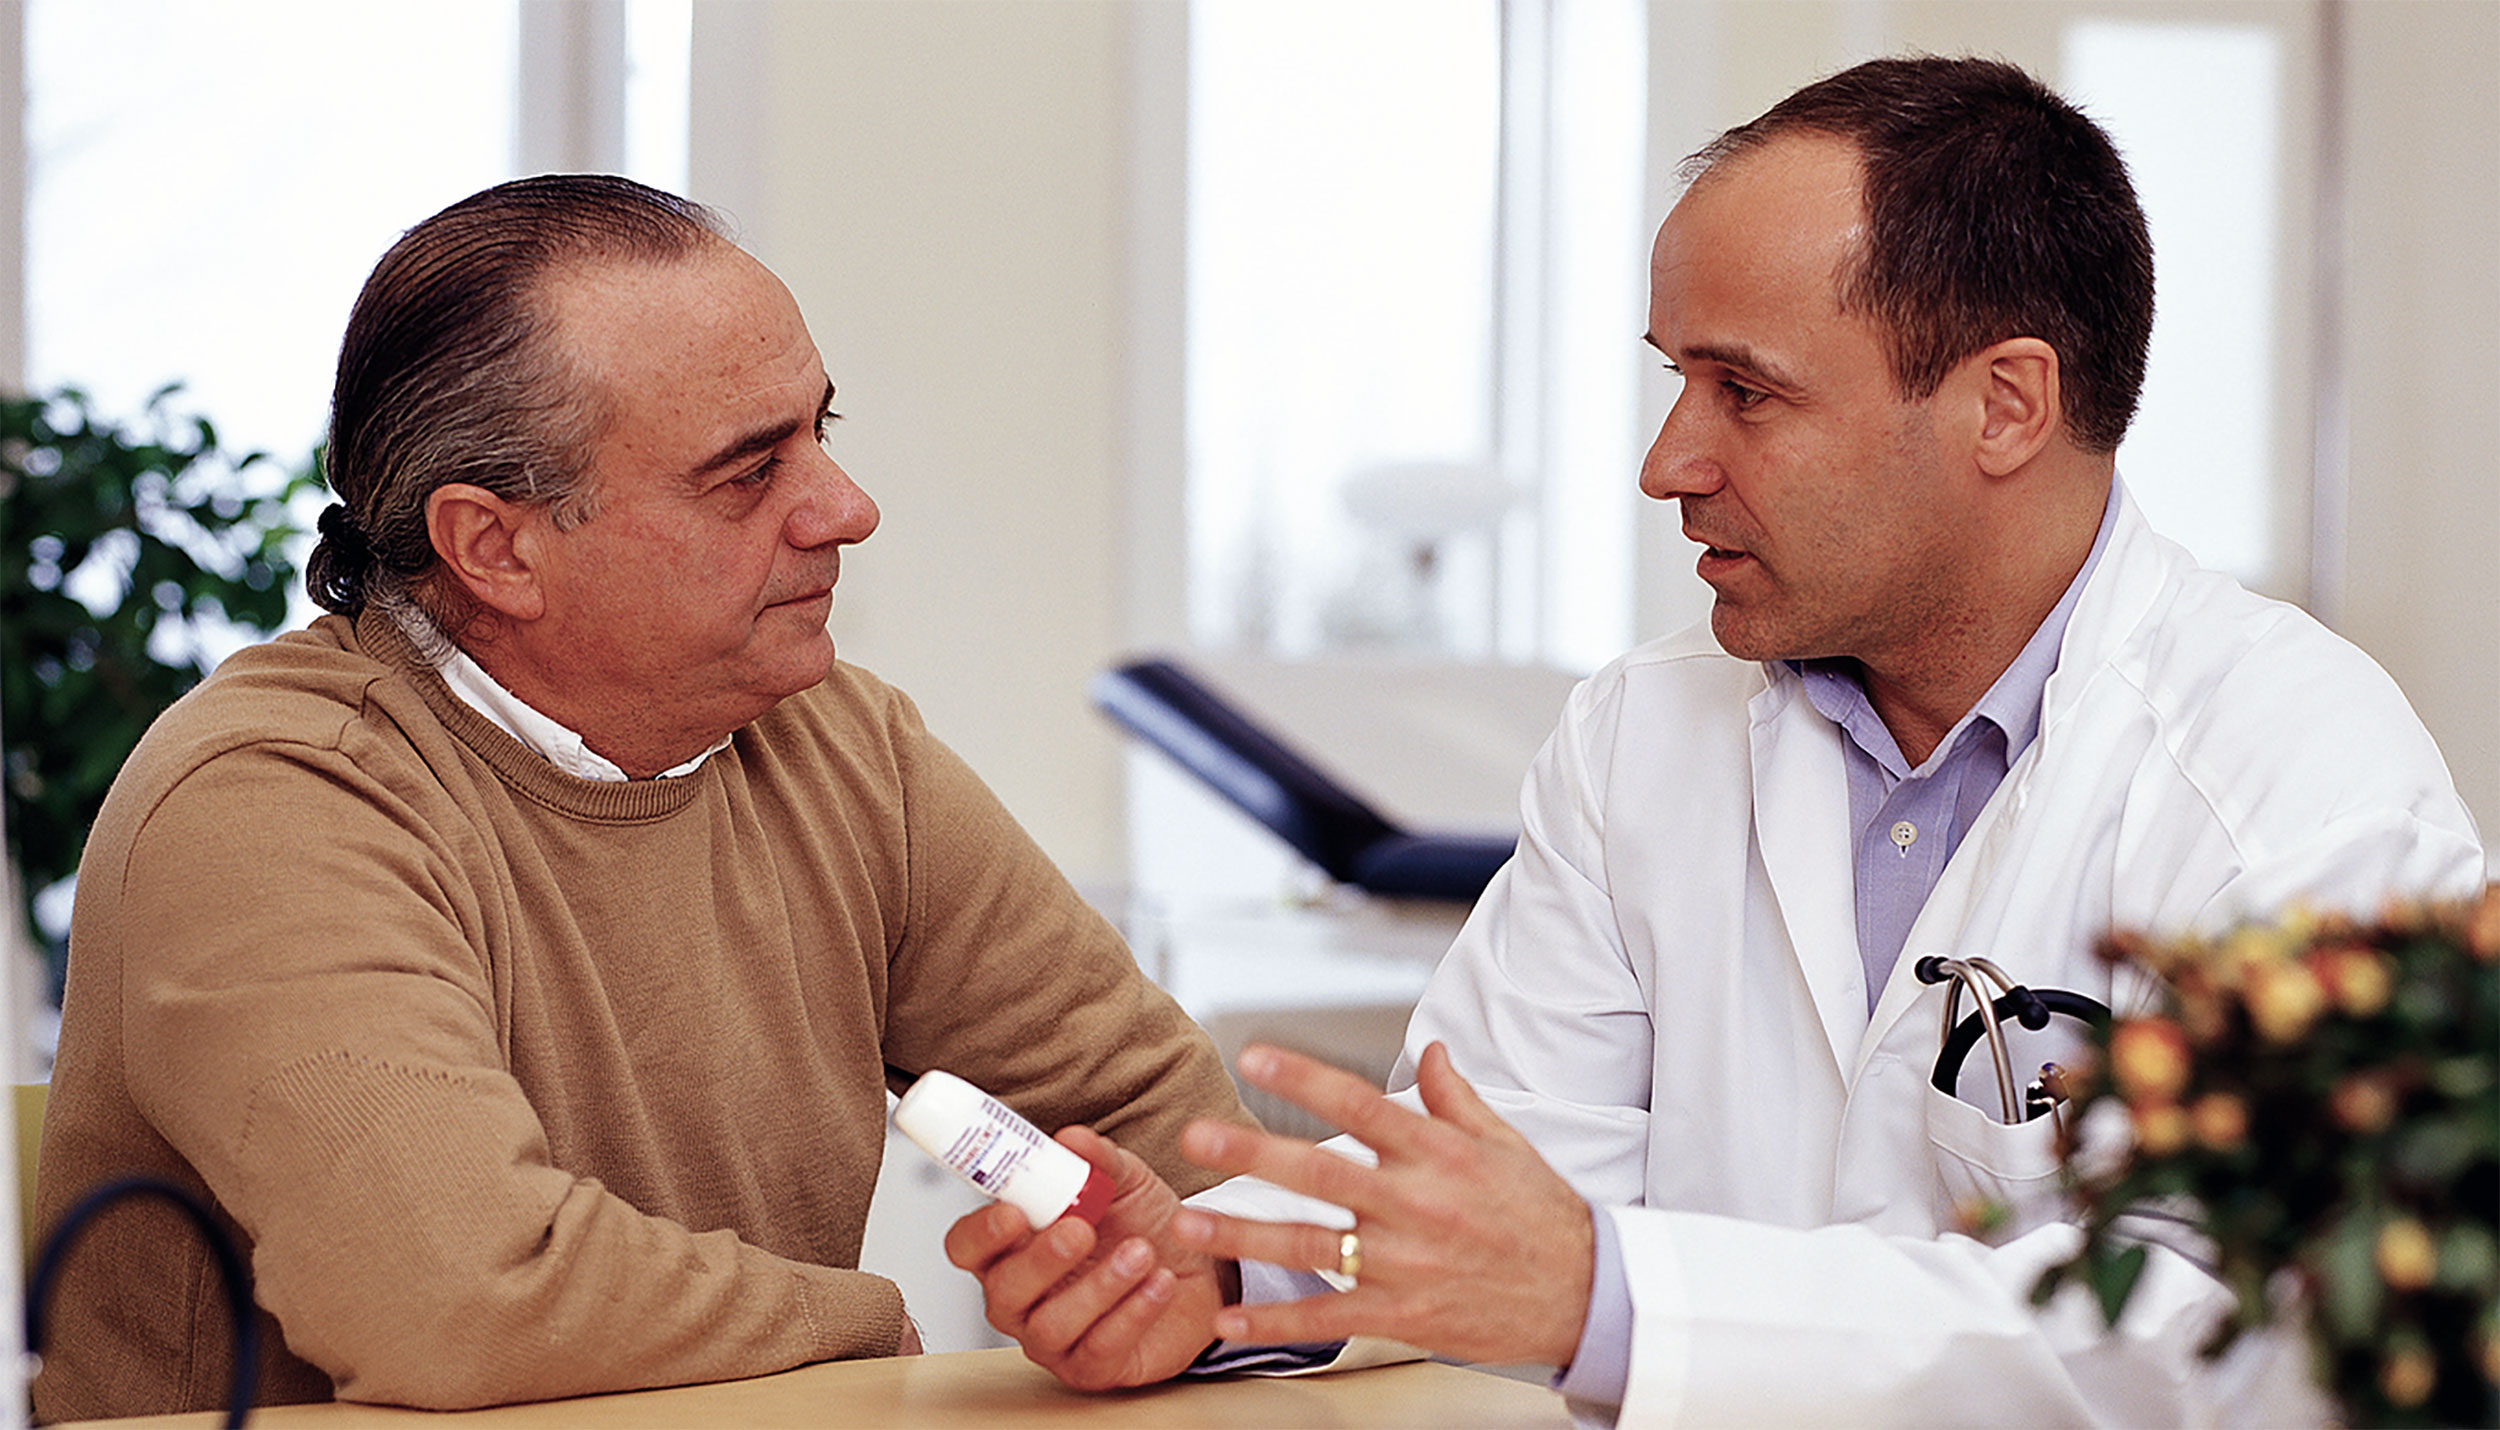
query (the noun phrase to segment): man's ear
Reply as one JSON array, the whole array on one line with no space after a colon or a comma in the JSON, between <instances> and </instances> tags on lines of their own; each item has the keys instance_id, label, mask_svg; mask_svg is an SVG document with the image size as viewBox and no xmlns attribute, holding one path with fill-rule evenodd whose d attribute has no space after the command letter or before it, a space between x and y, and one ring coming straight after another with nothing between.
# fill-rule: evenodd
<instances>
[{"instance_id":1,"label":"man's ear","mask_svg":"<svg viewBox=\"0 0 2500 1430\"><path fill-rule=\"evenodd\" d=\"M426 500L429 538L450 579L485 609L512 620L532 621L544 614L546 601L534 560L543 512L509 502L484 488L455 482L436 489Z\"/></svg>"},{"instance_id":2,"label":"man's ear","mask_svg":"<svg viewBox=\"0 0 2500 1430\"><path fill-rule=\"evenodd\" d=\"M2016 336L1974 353L1963 365L1978 385L1979 421L1974 458L1989 476L2004 477L2024 467L2062 433L2061 369L2056 351L2041 339Z\"/></svg>"}]
</instances>

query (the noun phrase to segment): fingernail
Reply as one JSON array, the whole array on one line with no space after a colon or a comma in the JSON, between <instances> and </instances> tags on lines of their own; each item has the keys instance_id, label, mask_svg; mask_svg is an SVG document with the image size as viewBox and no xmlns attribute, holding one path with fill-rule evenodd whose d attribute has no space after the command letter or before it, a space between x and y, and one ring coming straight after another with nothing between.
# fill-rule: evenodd
<instances>
[{"instance_id":1,"label":"fingernail","mask_svg":"<svg viewBox=\"0 0 2500 1430\"><path fill-rule=\"evenodd\" d=\"M1213 1224L1211 1220L1203 1214L1187 1208L1174 1211L1169 1227L1175 1238L1185 1244L1196 1245L1205 1242L1210 1236Z\"/></svg>"},{"instance_id":2,"label":"fingernail","mask_svg":"<svg viewBox=\"0 0 2500 1430\"><path fill-rule=\"evenodd\" d=\"M1246 1337L1247 1317L1236 1311L1225 1311L1217 1313L1213 1323L1215 1332L1219 1338L1227 1340L1240 1340Z\"/></svg>"},{"instance_id":3,"label":"fingernail","mask_svg":"<svg viewBox=\"0 0 2500 1430\"><path fill-rule=\"evenodd\" d=\"M1132 1240L1120 1246L1113 1255L1112 1262L1114 1269L1124 1276L1134 1276L1143 1272L1151 1262L1151 1249L1142 1240Z\"/></svg>"},{"instance_id":4,"label":"fingernail","mask_svg":"<svg viewBox=\"0 0 2500 1430\"><path fill-rule=\"evenodd\" d=\"M1245 1050L1238 1058L1238 1067L1245 1077L1257 1081L1273 1074L1277 1066L1277 1059L1273 1051L1262 1046L1254 1046Z\"/></svg>"},{"instance_id":5,"label":"fingernail","mask_svg":"<svg viewBox=\"0 0 2500 1430\"><path fill-rule=\"evenodd\" d=\"M1052 1228L1050 1235L1054 1249L1065 1255L1074 1255L1083 1251L1084 1230L1082 1222L1063 1220Z\"/></svg>"}]
</instances>

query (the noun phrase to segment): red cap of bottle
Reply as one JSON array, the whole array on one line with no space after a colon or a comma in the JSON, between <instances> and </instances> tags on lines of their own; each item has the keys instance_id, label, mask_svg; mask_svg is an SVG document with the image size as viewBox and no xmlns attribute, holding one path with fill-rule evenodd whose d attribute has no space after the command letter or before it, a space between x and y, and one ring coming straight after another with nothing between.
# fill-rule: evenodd
<instances>
[{"instance_id":1,"label":"red cap of bottle","mask_svg":"<svg viewBox=\"0 0 2500 1430\"><path fill-rule=\"evenodd\" d=\"M1112 1177L1099 1167L1090 1167L1088 1177L1064 1215L1074 1215L1089 1225L1097 1225L1112 1203L1116 1188Z\"/></svg>"}]
</instances>

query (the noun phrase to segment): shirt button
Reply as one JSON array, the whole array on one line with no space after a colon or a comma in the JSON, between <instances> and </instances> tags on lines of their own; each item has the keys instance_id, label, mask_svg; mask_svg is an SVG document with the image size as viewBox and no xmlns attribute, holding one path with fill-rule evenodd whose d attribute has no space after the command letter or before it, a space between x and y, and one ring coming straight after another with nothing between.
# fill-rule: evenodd
<instances>
[{"instance_id":1,"label":"shirt button","mask_svg":"<svg viewBox=\"0 0 2500 1430\"><path fill-rule=\"evenodd\" d=\"M1913 823L1905 820L1897 823L1890 829L1890 839L1905 854L1918 837L1919 831Z\"/></svg>"}]
</instances>

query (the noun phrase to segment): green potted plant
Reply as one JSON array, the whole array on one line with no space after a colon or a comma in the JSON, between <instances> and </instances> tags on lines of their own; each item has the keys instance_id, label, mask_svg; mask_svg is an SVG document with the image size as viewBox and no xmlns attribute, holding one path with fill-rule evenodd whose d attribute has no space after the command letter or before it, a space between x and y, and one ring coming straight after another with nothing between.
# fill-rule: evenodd
<instances>
[{"instance_id":1,"label":"green potted plant","mask_svg":"<svg viewBox=\"0 0 2500 1430\"><path fill-rule=\"evenodd\" d=\"M287 547L301 531L290 509L299 494L318 487L317 463L280 477L267 455L227 453L207 420L170 411L171 386L152 395L139 422L125 425L100 417L85 393L69 387L49 395L0 399L0 789L4 789L7 848L30 913L36 897L74 873L88 827L116 772L154 717L206 674L210 660L196 637L200 627L222 621L256 635L283 625L296 567ZM44 938L57 985L64 951L59 939Z\"/></svg>"}]
</instances>

